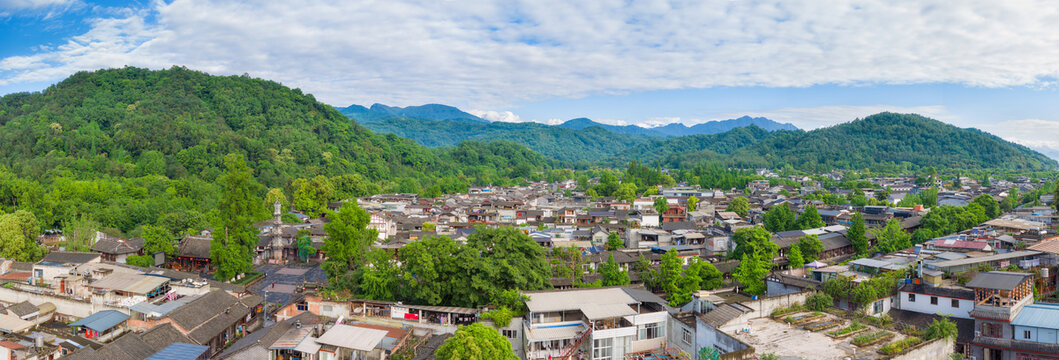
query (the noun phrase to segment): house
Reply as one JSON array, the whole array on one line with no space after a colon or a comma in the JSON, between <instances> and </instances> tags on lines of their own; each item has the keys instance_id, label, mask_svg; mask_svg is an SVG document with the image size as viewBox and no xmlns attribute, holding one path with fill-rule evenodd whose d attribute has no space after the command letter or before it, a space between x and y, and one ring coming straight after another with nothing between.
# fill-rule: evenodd
<instances>
[{"instance_id":1,"label":"house","mask_svg":"<svg viewBox=\"0 0 1059 360\"><path fill-rule=\"evenodd\" d=\"M246 360L269 359L282 353L290 354L296 352L283 350L296 350L300 353L305 352L315 355L315 352L303 351L301 350L312 350L312 348L299 347L301 341L293 348L273 349L273 345L283 337L292 338L287 333L292 330L304 328L308 330L321 323L319 317L307 312L303 312L293 317L284 319L272 325L254 332L238 340L214 358L219 359ZM311 337L311 339L301 338L310 343L315 343L315 337L320 334L311 334L307 331L304 337Z\"/></svg>"},{"instance_id":2,"label":"house","mask_svg":"<svg viewBox=\"0 0 1059 360\"><path fill-rule=\"evenodd\" d=\"M97 240L95 244L92 245L91 250L102 254L102 260L119 262L124 263L127 257L133 255L143 255L144 251L144 241L142 238L122 239L104 235Z\"/></svg>"},{"instance_id":3,"label":"house","mask_svg":"<svg viewBox=\"0 0 1059 360\"><path fill-rule=\"evenodd\" d=\"M902 310L926 314L944 314L954 318L971 319L970 313L975 304L975 292L969 289L956 286L945 286L941 287L922 284L905 283L898 290L898 302L895 307Z\"/></svg>"},{"instance_id":4,"label":"house","mask_svg":"<svg viewBox=\"0 0 1059 360\"><path fill-rule=\"evenodd\" d=\"M86 338L95 340L101 342L105 342L116 338L128 330L127 322L130 317L126 314L115 310L105 310L94 313L87 317L71 323L69 326L77 328L79 333Z\"/></svg>"},{"instance_id":5,"label":"house","mask_svg":"<svg viewBox=\"0 0 1059 360\"><path fill-rule=\"evenodd\" d=\"M145 360L175 343L190 343L189 339L181 333L171 324L162 324L142 333L129 332L111 342L100 347L84 346L68 355L61 357L68 360L87 360L110 359L135 360Z\"/></svg>"},{"instance_id":6,"label":"house","mask_svg":"<svg viewBox=\"0 0 1059 360\"><path fill-rule=\"evenodd\" d=\"M524 334L523 351L526 359L546 359L584 353L587 359L622 359L627 353L666 347L666 331L670 317L664 300L647 292L623 287L604 288L550 291L523 292L530 299L526 302L528 311L522 325Z\"/></svg>"},{"instance_id":7,"label":"house","mask_svg":"<svg viewBox=\"0 0 1059 360\"><path fill-rule=\"evenodd\" d=\"M381 360L385 358L385 351L380 347L387 335L388 331L361 327L339 324L325 331L315 342L320 346L318 351L320 360L343 359L352 359Z\"/></svg>"},{"instance_id":8,"label":"house","mask_svg":"<svg viewBox=\"0 0 1059 360\"><path fill-rule=\"evenodd\" d=\"M1059 356L1059 346L1055 335L1059 332L1059 325L1053 320L1059 318L1059 306L1033 303L1033 274L994 271L979 274L965 285L975 291L975 305L970 315L975 321L975 335L968 352L969 357L977 359L1001 360L1054 358Z\"/></svg>"},{"instance_id":9,"label":"house","mask_svg":"<svg viewBox=\"0 0 1059 360\"><path fill-rule=\"evenodd\" d=\"M252 328L260 325L260 305L263 299L260 295L250 295L238 298L222 290L216 290L208 293L175 310L168 315L168 322L173 324L178 331L187 336L191 343L210 346L209 355L213 356L223 350L224 344L230 340L236 338L237 334L243 335Z\"/></svg>"},{"instance_id":10,"label":"house","mask_svg":"<svg viewBox=\"0 0 1059 360\"><path fill-rule=\"evenodd\" d=\"M196 272L209 271L211 262L210 257L210 249L212 241L212 237L207 231L203 234L198 236L189 235L180 240L177 255L172 265L176 269L182 271L189 271Z\"/></svg>"},{"instance_id":11,"label":"house","mask_svg":"<svg viewBox=\"0 0 1059 360\"><path fill-rule=\"evenodd\" d=\"M40 261L33 265L33 282L40 285L44 285L62 291L65 279L79 271L79 267L88 263L99 263L101 260L101 254L88 252L52 252L47 255Z\"/></svg>"}]
</instances>

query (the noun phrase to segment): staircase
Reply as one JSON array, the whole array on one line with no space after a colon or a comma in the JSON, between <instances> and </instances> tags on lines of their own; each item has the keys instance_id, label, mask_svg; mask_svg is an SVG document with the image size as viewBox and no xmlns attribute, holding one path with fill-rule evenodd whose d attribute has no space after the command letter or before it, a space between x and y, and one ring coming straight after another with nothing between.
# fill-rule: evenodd
<instances>
[{"instance_id":1,"label":"staircase","mask_svg":"<svg viewBox=\"0 0 1059 360\"><path fill-rule=\"evenodd\" d=\"M554 358L553 360L568 360L575 354L577 350L584 341L589 338L592 332L591 326L589 327L569 345L567 347L558 358Z\"/></svg>"}]
</instances>

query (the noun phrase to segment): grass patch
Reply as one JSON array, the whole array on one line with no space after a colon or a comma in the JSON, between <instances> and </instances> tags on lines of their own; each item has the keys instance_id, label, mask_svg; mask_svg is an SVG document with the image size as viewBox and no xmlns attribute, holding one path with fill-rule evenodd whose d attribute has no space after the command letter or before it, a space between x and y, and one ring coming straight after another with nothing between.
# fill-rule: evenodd
<instances>
[{"instance_id":1,"label":"grass patch","mask_svg":"<svg viewBox=\"0 0 1059 360\"><path fill-rule=\"evenodd\" d=\"M771 318L777 319L782 317L786 315L802 311L805 309L803 305L796 303L795 302L792 306L775 310L771 314Z\"/></svg>"},{"instance_id":2,"label":"grass patch","mask_svg":"<svg viewBox=\"0 0 1059 360\"><path fill-rule=\"evenodd\" d=\"M263 276L264 274L260 272L251 272L246 275L242 278L236 281L231 282L231 284L240 285L245 285Z\"/></svg>"},{"instance_id":3,"label":"grass patch","mask_svg":"<svg viewBox=\"0 0 1059 360\"><path fill-rule=\"evenodd\" d=\"M867 328L868 327L856 321L853 321L850 325L845 327L838 330L832 331L827 333L835 337L842 336L848 334Z\"/></svg>"}]
</instances>

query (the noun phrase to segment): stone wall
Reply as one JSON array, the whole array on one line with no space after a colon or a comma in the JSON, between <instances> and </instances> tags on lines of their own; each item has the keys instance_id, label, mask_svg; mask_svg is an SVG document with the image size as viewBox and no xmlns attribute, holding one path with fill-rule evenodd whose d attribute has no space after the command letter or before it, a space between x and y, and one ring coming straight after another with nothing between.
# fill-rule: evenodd
<instances>
[{"instance_id":1,"label":"stone wall","mask_svg":"<svg viewBox=\"0 0 1059 360\"><path fill-rule=\"evenodd\" d=\"M740 304L748 307L754 310L740 316L721 327L721 331L733 331L745 326L747 322L752 319L763 318L769 317L773 311L779 309L787 307L795 303L804 303L807 297L813 291L804 291L806 292L795 293L767 298L759 298L759 300L751 300L739 302Z\"/></svg>"}]
</instances>

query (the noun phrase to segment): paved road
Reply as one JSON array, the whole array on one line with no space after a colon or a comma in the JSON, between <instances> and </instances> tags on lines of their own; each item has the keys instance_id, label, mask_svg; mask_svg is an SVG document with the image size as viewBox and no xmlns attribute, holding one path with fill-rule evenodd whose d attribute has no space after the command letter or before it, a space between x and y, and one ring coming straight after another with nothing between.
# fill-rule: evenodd
<instances>
[{"instance_id":1,"label":"paved road","mask_svg":"<svg viewBox=\"0 0 1059 360\"><path fill-rule=\"evenodd\" d=\"M295 291L306 281L323 283L326 284L326 274L322 269L317 266L313 267L305 267L274 265L270 264L257 267L256 270L264 273L266 277L251 286L249 290L262 294L265 298L265 302L274 303L279 303L283 305L289 304Z\"/></svg>"}]
</instances>

